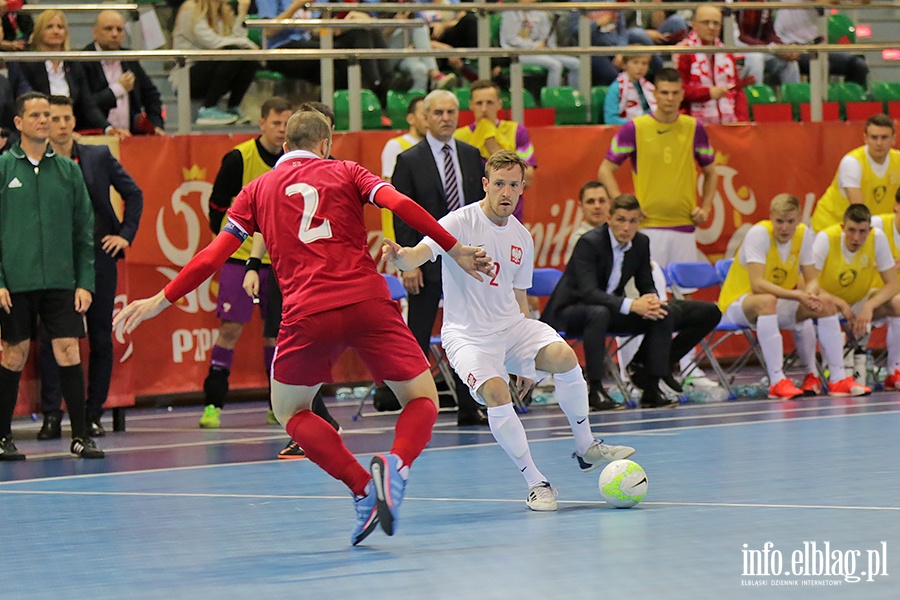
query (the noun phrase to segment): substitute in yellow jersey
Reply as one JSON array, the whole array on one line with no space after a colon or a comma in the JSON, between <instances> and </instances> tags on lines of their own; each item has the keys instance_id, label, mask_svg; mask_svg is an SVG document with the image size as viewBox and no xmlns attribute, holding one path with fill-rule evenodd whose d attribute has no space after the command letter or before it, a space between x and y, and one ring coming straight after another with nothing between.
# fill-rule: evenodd
<instances>
[{"instance_id":1,"label":"substitute in yellow jersey","mask_svg":"<svg viewBox=\"0 0 900 600\"><path fill-rule=\"evenodd\" d=\"M381 156L382 166L381 177L386 181L390 182L396 163L398 155L425 139L425 134L427 130L427 124L424 106L424 94L412 99L407 106L406 121L409 126L408 132L400 136L388 140L383 149ZM381 208L383 235L385 239L395 240L393 221L393 216L390 210Z\"/></svg>"},{"instance_id":2,"label":"substitute in yellow jersey","mask_svg":"<svg viewBox=\"0 0 900 600\"><path fill-rule=\"evenodd\" d=\"M251 319L254 312L254 301L248 293L257 297L261 315L265 319L271 289L268 280L272 276L268 254L259 258L251 258L252 238L248 238L220 269L216 315L220 320L218 335L212 348L209 372L204 382L205 408L199 423L202 428L219 428L220 416L229 388L229 378L234 357L234 350L244 327ZM209 199L210 226L215 234L227 220L226 211L243 186L272 169L283 152L286 124L294 109L287 100L275 97L265 101L262 105L259 123L260 135L237 145L224 156ZM274 351L275 334L264 338L264 364L268 373ZM244 287L247 278L255 280L253 286Z\"/></svg>"},{"instance_id":3,"label":"substitute in yellow jersey","mask_svg":"<svg viewBox=\"0 0 900 600\"><path fill-rule=\"evenodd\" d=\"M888 352L888 375L884 382L884 389L889 390L900 390L900 319L892 317L887 319L888 325L886 340ZM900 217L900 190L896 192L893 212L889 214L874 216L872 220L874 226L880 228L885 234L895 262L895 268L900 262Z\"/></svg>"},{"instance_id":4,"label":"substitute in yellow jersey","mask_svg":"<svg viewBox=\"0 0 900 600\"><path fill-rule=\"evenodd\" d=\"M812 218L813 229L817 232L840 222L847 207L851 204L865 204L874 215L891 212L894 198L900 187L900 151L892 148L896 140L894 123L889 116L880 114L869 118L865 125L864 145L853 150L844 156L831 184L817 203Z\"/></svg>"},{"instance_id":5,"label":"substitute in yellow jersey","mask_svg":"<svg viewBox=\"0 0 900 600\"><path fill-rule=\"evenodd\" d=\"M852 205L846 210L842 223L819 232L813 245L813 251L817 277L808 284L808 289L814 293L824 293L833 297L838 309L848 322L848 331L858 338L866 336L875 321L900 317L900 291L894 259L884 232L871 226L871 214L864 205ZM889 360L900 360L900 346L892 352L889 344Z\"/></svg>"},{"instance_id":6,"label":"substitute in yellow jersey","mask_svg":"<svg viewBox=\"0 0 900 600\"><path fill-rule=\"evenodd\" d=\"M823 389L816 370L816 331L812 319L818 319L819 338L830 369L829 393L846 395L855 389L860 395L865 391L845 374L842 357L842 336L834 302L806 291L801 284L801 273L806 281L815 276L812 248L814 235L800 222L802 214L799 199L787 194L780 194L770 202L770 219L756 224L747 233L730 268L720 294L719 306L728 322L756 329L770 383L769 398L789 399L802 395L819 395ZM783 369L783 343L781 329L792 328L796 348L807 373L800 389L785 375Z\"/></svg>"}]
</instances>

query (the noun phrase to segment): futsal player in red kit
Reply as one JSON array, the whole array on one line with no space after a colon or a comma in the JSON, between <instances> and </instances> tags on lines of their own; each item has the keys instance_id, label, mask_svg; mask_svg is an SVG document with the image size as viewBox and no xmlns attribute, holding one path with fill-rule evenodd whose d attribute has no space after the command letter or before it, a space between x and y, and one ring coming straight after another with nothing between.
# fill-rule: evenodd
<instances>
[{"instance_id":1,"label":"futsal player in red kit","mask_svg":"<svg viewBox=\"0 0 900 600\"><path fill-rule=\"evenodd\" d=\"M228 212L229 222L211 244L195 256L161 292L150 298L130 303L114 320L129 334L144 320L152 318L211 276L247 237L258 230L266 240L275 275L284 295L283 316L272 367L272 405L276 416L311 461L348 486L354 498L357 522L350 539L355 546L379 525L390 536L394 531L410 467L430 440L437 413L437 391L426 360L390 295L368 250L363 208L366 203L389 209L414 228L436 240L465 271L477 279L491 271L491 261L482 248L461 245L420 206L359 165L349 161L325 160L331 148L331 126L319 112L294 113L287 124L284 154L273 169L244 187ZM332 382L331 370L338 357L348 347L356 350L378 383L385 382L404 406L396 425L391 453L374 456L368 472L349 451L333 427L310 410L311 401L322 384Z\"/></svg>"}]
</instances>

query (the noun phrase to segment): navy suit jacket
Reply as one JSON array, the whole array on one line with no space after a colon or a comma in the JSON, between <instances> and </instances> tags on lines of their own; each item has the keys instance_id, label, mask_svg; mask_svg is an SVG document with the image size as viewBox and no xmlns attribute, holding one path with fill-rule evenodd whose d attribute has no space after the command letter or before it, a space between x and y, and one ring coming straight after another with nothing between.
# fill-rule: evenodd
<instances>
[{"instance_id":1,"label":"navy suit jacket","mask_svg":"<svg viewBox=\"0 0 900 600\"><path fill-rule=\"evenodd\" d=\"M616 289L611 293L606 292L613 266L613 249L608 225L604 224L584 234L576 244L571 257L562 276L542 313L541 319L557 329L566 330L565 324L560 315L564 308L574 305L601 305L609 307L612 312L618 313L625 297L624 286L633 277L640 294L656 293L650 262L649 237L639 232L635 235L631 247L624 255L621 277Z\"/></svg>"},{"instance_id":2,"label":"navy suit jacket","mask_svg":"<svg viewBox=\"0 0 900 600\"><path fill-rule=\"evenodd\" d=\"M107 146L91 145L84 145L76 143L73 149L73 158L81 167L94 210L95 220L95 228L100 231L107 231L120 236L132 243L136 235L143 208L143 197L142 192L134 180L113 156ZM110 200L110 185L118 192L124 203L124 219L120 222ZM95 246L99 248L99 240L95 240ZM115 257L120 259L124 253L120 253Z\"/></svg>"},{"instance_id":3,"label":"navy suit jacket","mask_svg":"<svg viewBox=\"0 0 900 600\"><path fill-rule=\"evenodd\" d=\"M132 133L140 133L135 128L136 119L143 111L154 127L164 128L160 93L139 63L135 61L121 61L123 72L132 72L135 76L134 88L129 93L129 127ZM114 92L110 88L100 62L85 62L81 63L84 69L87 85L99 110L106 116L117 104ZM96 51L95 43L90 43L83 49L87 51Z\"/></svg>"},{"instance_id":4,"label":"navy suit jacket","mask_svg":"<svg viewBox=\"0 0 900 600\"><path fill-rule=\"evenodd\" d=\"M423 140L399 155L391 180L392 185L400 192L412 198L436 219L440 219L447 214L448 208L441 176L427 140ZM479 150L473 146L454 139L463 180L461 193L464 205L480 201L485 195L482 180L484 170ZM401 246L415 247L424 236L395 216L394 221L396 240ZM435 281L440 279L440 262L426 262L421 268L425 279Z\"/></svg>"},{"instance_id":5,"label":"navy suit jacket","mask_svg":"<svg viewBox=\"0 0 900 600\"><path fill-rule=\"evenodd\" d=\"M73 62L64 62L65 77L70 91L69 95L74 102L73 111L76 118L76 126L80 129L97 129L104 130L110 126L105 116L97 106L88 88L84 70L81 64ZM50 85L45 63L41 62L16 63L11 61L8 65L9 71L9 78L15 97L27 92L34 91L50 95Z\"/></svg>"}]
</instances>

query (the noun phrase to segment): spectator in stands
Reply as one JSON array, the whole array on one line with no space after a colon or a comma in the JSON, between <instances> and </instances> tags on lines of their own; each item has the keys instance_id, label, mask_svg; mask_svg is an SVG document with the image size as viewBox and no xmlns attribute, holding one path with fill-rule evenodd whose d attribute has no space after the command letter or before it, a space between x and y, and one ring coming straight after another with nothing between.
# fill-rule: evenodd
<instances>
[{"instance_id":1,"label":"spectator in stands","mask_svg":"<svg viewBox=\"0 0 900 600\"><path fill-rule=\"evenodd\" d=\"M128 130L133 134L165 135L160 93L138 61L103 60L95 63L82 63L86 75L88 86L99 109L105 113L110 123L118 129ZM125 19L119 11L105 10L99 13L93 27L93 43L87 45L84 49L88 51L117 51L125 49L122 45L125 34Z\"/></svg>"},{"instance_id":2,"label":"spectator in stands","mask_svg":"<svg viewBox=\"0 0 900 600\"><path fill-rule=\"evenodd\" d=\"M459 12L447 11L421 11L418 16L426 20L429 24L432 40L436 41L451 48L474 48L478 46L478 24L476 15L473 11L460 10ZM466 66L463 59L454 57L447 59L439 59L438 64L441 70L452 69L455 74L462 75L470 81L475 81L478 77L475 71ZM459 0L430 0L435 4L455 5L460 3Z\"/></svg>"},{"instance_id":3,"label":"spectator in stands","mask_svg":"<svg viewBox=\"0 0 900 600\"><path fill-rule=\"evenodd\" d=\"M795 83L800 81L799 54L791 53L768 54L760 52L747 52L744 57L743 77L753 77L756 83L763 84L766 73L779 83ZM741 45L753 46L757 49L767 46L779 45L783 43L775 32L774 23L774 12L770 9L739 9L735 13L736 44Z\"/></svg>"},{"instance_id":4,"label":"spectator in stands","mask_svg":"<svg viewBox=\"0 0 900 600\"><path fill-rule=\"evenodd\" d=\"M333 43L335 49L366 49L387 48L380 30L365 29L364 21L374 18L369 14L358 10L339 14L335 17L359 21L360 29L337 29L333 31ZM281 19L320 18L321 13L307 10L308 0L295 0L289 4L284 0L257 0L258 13L261 18L276 18ZM388 60L364 60L360 61L362 85L378 94L383 104L390 81L392 69ZM274 33L269 48L319 48L319 35L313 31L293 29L284 29ZM300 60L298 61L272 61L270 66L290 77L295 77L316 83L320 80L320 60ZM347 85L347 61L335 61L334 69L335 85L337 89L345 89Z\"/></svg>"},{"instance_id":5,"label":"spectator in stands","mask_svg":"<svg viewBox=\"0 0 900 600\"><path fill-rule=\"evenodd\" d=\"M552 13L538 10L522 10L518 11L505 11L501 13L500 42L501 48L522 49L552 48L556 46L556 40L551 21ZM573 56L553 55L525 55L519 58L522 65L534 65L547 69L547 86L557 87L562 85L563 70L566 69L566 85L577 88L579 80L579 59ZM521 5L535 4L538 0L517 0Z\"/></svg>"},{"instance_id":6,"label":"spectator in stands","mask_svg":"<svg viewBox=\"0 0 900 600\"><path fill-rule=\"evenodd\" d=\"M688 114L695 117L702 124L743 122L749 120L749 114L746 97L742 89L733 55L726 53L709 53L703 50L693 54L678 54L677 66L684 83L685 106ZM721 46L722 42L719 38L723 23L721 10L715 7L703 6L697 9L692 24L692 30L681 44L697 48Z\"/></svg>"},{"instance_id":7,"label":"spectator in stands","mask_svg":"<svg viewBox=\"0 0 900 600\"><path fill-rule=\"evenodd\" d=\"M893 148L896 138L894 122L888 115L872 115L865 124L864 133L865 144L852 150L843 157L831 184L816 204L811 221L814 230L818 232L840 222L847 207L852 204L865 204L873 214L886 214L892 210L892 200L900 187L900 150Z\"/></svg>"},{"instance_id":8,"label":"spectator in stands","mask_svg":"<svg viewBox=\"0 0 900 600\"><path fill-rule=\"evenodd\" d=\"M202 105L199 110L196 124L213 126L249 122L238 107L252 82L259 63L252 61L239 61L217 60L188 63L192 99L202 99ZM247 38L243 25L251 0L239 0L237 16L226 0L187 0L178 11L173 36L173 48L178 49L220 50L225 49L258 49L257 45ZM228 93L227 108L223 111L218 108L218 101Z\"/></svg>"},{"instance_id":9,"label":"spectator in stands","mask_svg":"<svg viewBox=\"0 0 900 600\"><path fill-rule=\"evenodd\" d=\"M87 83L83 65L77 62L67 63L61 60L52 60L43 62L9 63L9 76L14 95L18 96L30 91L72 97L74 104L75 117L80 126L86 129L98 129L110 135L130 136L129 131L116 128L109 123L94 101ZM33 51L62 53L70 50L68 21L61 10L47 10L40 13L35 21L30 46Z\"/></svg>"},{"instance_id":10,"label":"spectator in stands","mask_svg":"<svg viewBox=\"0 0 900 600\"><path fill-rule=\"evenodd\" d=\"M654 94L654 85L645 77L649 68L651 57L647 55L635 55L625 54L623 58L623 70L609 87L604 102L604 123L610 125L621 125L640 115L656 111L656 102Z\"/></svg>"},{"instance_id":11,"label":"spectator in stands","mask_svg":"<svg viewBox=\"0 0 900 600\"><path fill-rule=\"evenodd\" d=\"M819 15L816 8L808 9L781 9L776 12L775 19L775 31L779 38L786 44L816 44L825 41L819 34ZM828 53L829 75L843 76L846 81L856 83L866 88L869 69L863 57L845 53ZM809 76L809 55L804 54L799 57L799 70L802 75ZM784 0L785 2L794 3L812 2L814 0ZM860 0L865 4L871 0Z\"/></svg>"},{"instance_id":12,"label":"spectator in stands","mask_svg":"<svg viewBox=\"0 0 900 600\"><path fill-rule=\"evenodd\" d=\"M2 26L0 41L0 51L9 52L26 50L27 42L33 31L34 26L32 18L26 13L18 11L24 3L20 0L7 0L0 3L0 26Z\"/></svg>"},{"instance_id":13,"label":"spectator in stands","mask_svg":"<svg viewBox=\"0 0 900 600\"><path fill-rule=\"evenodd\" d=\"M396 62L396 71L409 79L409 83L398 84L397 77L393 80L392 89L406 89L419 90L425 92L435 89L448 89L456 83L457 78L454 73L444 74L439 69L436 58L420 55L415 52L410 52L408 56ZM413 29L399 28L384 31L385 39L388 47L398 49L406 48L418 50L445 49L450 46L431 39L429 26L423 25ZM391 16L396 19L421 18L416 15L398 12Z\"/></svg>"},{"instance_id":14,"label":"spectator in stands","mask_svg":"<svg viewBox=\"0 0 900 600\"><path fill-rule=\"evenodd\" d=\"M499 87L495 82L488 80L479 80L472 84L469 108L474 114L474 123L458 128L454 134L454 138L479 148L483 164L494 153L502 149L515 151L528 165L525 174L525 185L526 189L532 185L537 165L534 148L527 130L524 126L513 121L502 120L497 117L502 106ZM513 214L521 221L523 217L524 194Z\"/></svg>"},{"instance_id":15,"label":"spectator in stands","mask_svg":"<svg viewBox=\"0 0 900 600\"><path fill-rule=\"evenodd\" d=\"M124 257L124 251L131 246L136 235L143 208L143 196L141 190L105 145L83 145L75 142L74 133L76 123L70 98L62 96L50 96L50 147L59 156L70 158L77 163L84 177L94 214L93 249L95 279L93 298L86 315L89 350L88 381L86 408L88 434L92 437L102 437L106 433L101 424L103 406L107 400L113 369L112 320L117 290L117 262ZM41 344L41 408L44 415L44 422L37 439L55 439L60 437L61 401L60 371L49 344ZM110 200L111 186L120 196L124 204L123 219L120 220Z\"/></svg>"}]
</instances>

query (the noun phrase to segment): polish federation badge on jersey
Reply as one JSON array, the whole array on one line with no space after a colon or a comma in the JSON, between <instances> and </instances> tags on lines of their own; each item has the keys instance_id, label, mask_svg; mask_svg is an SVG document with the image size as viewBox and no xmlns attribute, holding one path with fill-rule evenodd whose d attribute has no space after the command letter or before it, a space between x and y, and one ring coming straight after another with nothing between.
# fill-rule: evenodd
<instances>
[{"instance_id":1,"label":"polish federation badge on jersey","mask_svg":"<svg viewBox=\"0 0 900 600\"><path fill-rule=\"evenodd\" d=\"M467 377L466 382L469 387L474 390L477 382L475 376L471 373L469 373Z\"/></svg>"},{"instance_id":2,"label":"polish federation badge on jersey","mask_svg":"<svg viewBox=\"0 0 900 600\"><path fill-rule=\"evenodd\" d=\"M510 257L510 261L515 264L520 266L523 254L523 249L514 245L511 245Z\"/></svg>"}]
</instances>

